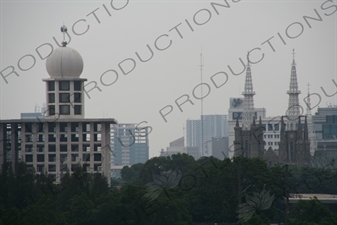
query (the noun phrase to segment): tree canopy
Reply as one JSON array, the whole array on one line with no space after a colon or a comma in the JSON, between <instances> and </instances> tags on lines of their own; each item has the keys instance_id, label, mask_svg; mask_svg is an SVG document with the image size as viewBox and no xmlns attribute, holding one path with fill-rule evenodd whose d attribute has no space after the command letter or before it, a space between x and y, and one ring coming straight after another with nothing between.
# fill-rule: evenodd
<instances>
[{"instance_id":1,"label":"tree canopy","mask_svg":"<svg viewBox=\"0 0 337 225\"><path fill-rule=\"evenodd\" d=\"M295 193L324 193L337 194L337 177L335 168L316 168L285 166L279 165L269 168L263 160L240 157L221 160L212 157L204 157L198 160L186 154L179 154L169 157L156 157L149 160L144 164L136 164L129 167L125 166L121 172L122 180L112 180L123 187L116 189L116 185L108 186L107 178L102 176L98 173L89 173L79 165L71 175L68 171L63 176L60 184L56 184L45 174L36 174L33 170L28 170L24 162L18 165L17 173L14 174L10 164L4 164L0 176L0 225L18 224L23 225L29 224L104 225L145 225L170 224L189 225L205 223L217 223L258 224L285 223L286 199ZM287 215L287 225L315 224L337 224L336 214L332 212L315 198L309 201L299 201L296 205L292 205L290 211Z\"/></svg>"}]
</instances>

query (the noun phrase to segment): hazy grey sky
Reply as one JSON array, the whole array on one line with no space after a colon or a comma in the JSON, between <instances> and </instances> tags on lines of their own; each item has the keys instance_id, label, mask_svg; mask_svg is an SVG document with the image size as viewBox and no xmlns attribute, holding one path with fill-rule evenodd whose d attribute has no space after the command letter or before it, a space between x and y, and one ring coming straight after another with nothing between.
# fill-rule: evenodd
<instances>
[{"instance_id":1,"label":"hazy grey sky","mask_svg":"<svg viewBox=\"0 0 337 225\"><path fill-rule=\"evenodd\" d=\"M50 46L57 47L53 37L62 42L62 34L60 28L64 22L72 39L68 46L74 48L82 55L84 62L84 70L81 76L91 82L86 89L90 90L95 81L101 90L95 89L89 92L90 98L86 97L86 118L110 117L117 119L119 123L139 123L145 120L153 129L150 135L150 157L157 156L161 148L166 148L171 141L182 136L186 119L198 119L200 115L200 94L200 59L201 47L204 58L203 77L203 93L210 93L204 100L204 114L228 114L229 97L240 97L243 90L245 73L236 76L229 70L228 65L236 72L242 71L242 67L239 58L246 62L247 51L258 48L251 53L251 61L259 61L263 52L264 58L259 63L252 65L252 76L255 93L255 107L266 107L268 117L284 114L287 109L290 74L292 58L292 49L295 48L299 88L302 92L300 98L301 106L306 107L303 99L307 94L307 82L311 84L311 92L319 94L321 98L319 106L323 107L330 103L336 105L336 96L326 97L321 88L331 95L337 91L332 79L336 81L337 37L337 1L257 1L251 0L235 2L228 0L229 9L218 4L225 5L225 1L125 1L1 1L0 70L4 76L10 74L12 65L20 76L12 74L6 77L8 84L0 77L1 92L0 115L1 119L19 118L21 112L32 112L36 104L42 105L45 101L45 84L41 79L50 77L45 68L45 59L40 58L36 50L44 57L51 51ZM170 104L174 110L166 116L166 123L158 111ZM214 82L219 85L226 79L224 73L228 75L227 83L219 88L215 87L210 77L220 72L224 72L213 77ZM175 101L182 103L186 100L187 94L193 103L187 102L181 106L182 112L178 108ZM319 99L316 94L312 99L312 105L319 103ZM317 12L321 16L321 22L303 16L318 18ZM151 55L147 45L153 50L153 57L149 59ZM106 84L115 82L108 86L104 86L102 82ZM145 61L141 62L136 53ZM126 73L135 68L125 76L121 69ZM118 80L115 73L110 70L118 72Z\"/></svg>"}]
</instances>

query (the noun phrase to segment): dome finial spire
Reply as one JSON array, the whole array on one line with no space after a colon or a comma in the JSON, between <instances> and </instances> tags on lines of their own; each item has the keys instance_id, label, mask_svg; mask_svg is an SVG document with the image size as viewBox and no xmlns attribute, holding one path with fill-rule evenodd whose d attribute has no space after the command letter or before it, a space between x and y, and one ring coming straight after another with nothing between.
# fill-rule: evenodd
<instances>
[{"instance_id":1,"label":"dome finial spire","mask_svg":"<svg viewBox=\"0 0 337 225\"><path fill-rule=\"evenodd\" d=\"M67 32L67 28L63 23L63 26L61 28L61 32L63 33L63 37L62 46L64 47L68 44L65 40L65 35Z\"/></svg>"}]
</instances>

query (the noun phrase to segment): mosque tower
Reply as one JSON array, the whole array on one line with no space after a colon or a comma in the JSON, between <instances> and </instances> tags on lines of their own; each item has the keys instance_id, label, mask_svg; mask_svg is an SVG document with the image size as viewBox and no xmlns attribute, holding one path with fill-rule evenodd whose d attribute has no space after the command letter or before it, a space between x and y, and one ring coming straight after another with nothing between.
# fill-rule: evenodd
<instances>
[{"instance_id":1,"label":"mosque tower","mask_svg":"<svg viewBox=\"0 0 337 225\"><path fill-rule=\"evenodd\" d=\"M46 61L46 69L51 78L43 79L46 84L46 99L47 105L46 118L67 119L73 118L78 119L83 119L85 110L84 105L84 82L88 80L80 77L83 70L83 60L80 54L74 49L67 46L68 43L65 40L65 35L67 32L67 27L63 25L60 30L63 34L63 38L62 47L56 48Z\"/></svg>"},{"instance_id":2,"label":"mosque tower","mask_svg":"<svg viewBox=\"0 0 337 225\"><path fill-rule=\"evenodd\" d=\"M293 61L291 69L291 73L289 91L286 92L289 96L288 108L286 112L287 120L287 130L296 130L297 126L297 122L300 115L299 94L301 93L298 89L297 76L296 69L295 56L294 58L295 53L293 48Z\"/></svg>"}]
</instances>

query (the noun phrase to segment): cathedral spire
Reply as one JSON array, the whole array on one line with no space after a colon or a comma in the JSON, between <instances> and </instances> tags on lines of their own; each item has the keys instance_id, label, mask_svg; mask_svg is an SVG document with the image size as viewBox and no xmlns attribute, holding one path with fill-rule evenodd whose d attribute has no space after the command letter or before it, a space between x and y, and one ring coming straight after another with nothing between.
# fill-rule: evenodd
<instances>
[{"instance_id":1,"label":"cathedral spire","mask_svg":"<svg viewBox=\"0 0 337 225\"><path fill-rule=\"evenodd\" d=\"M253 97L255 94L255 92L253 90L253 86L251 73L250 62L249 64L248 54L247 57L247 65L245 81L245 86L244 90L242 94L244 97L244 105L243 118L242 125L243 129L247 130L251 125L253 121L254 113L254 102Z\"/></svg>"},{"instance_id":2,"label":"cathedral spire","mask_svg":"<svg viewBox=\"0 0 337 225\"><path fill-rule=\"evenodd\" d=\"M301 93L298 89L297 76L295 58L295 53L293 48L293 61L291 69L291 75L290 80L289 91L286 92L289 96L288 108L286 112L287 119L288 123L287 128L289 130L295 130L296 119L300 116L299 93L300 94Z\"/></svg>"},{"instance_id":3,"label":"cathedral spire","mask_svg":"<svg viewBox=\"0 0 337 225\"><path fill-rule=\"evenodd\" d=\"M310 142L310 154L313 155L314 155L315 150L316 146L316 142L315 133L312 122L311 104L310 97L310 92L309 88L310 84L308 82L308 93L305 101L307 106L306 110L307 126L308 132L307 130L308 139Z\"/></svg>"}]
</instances>

